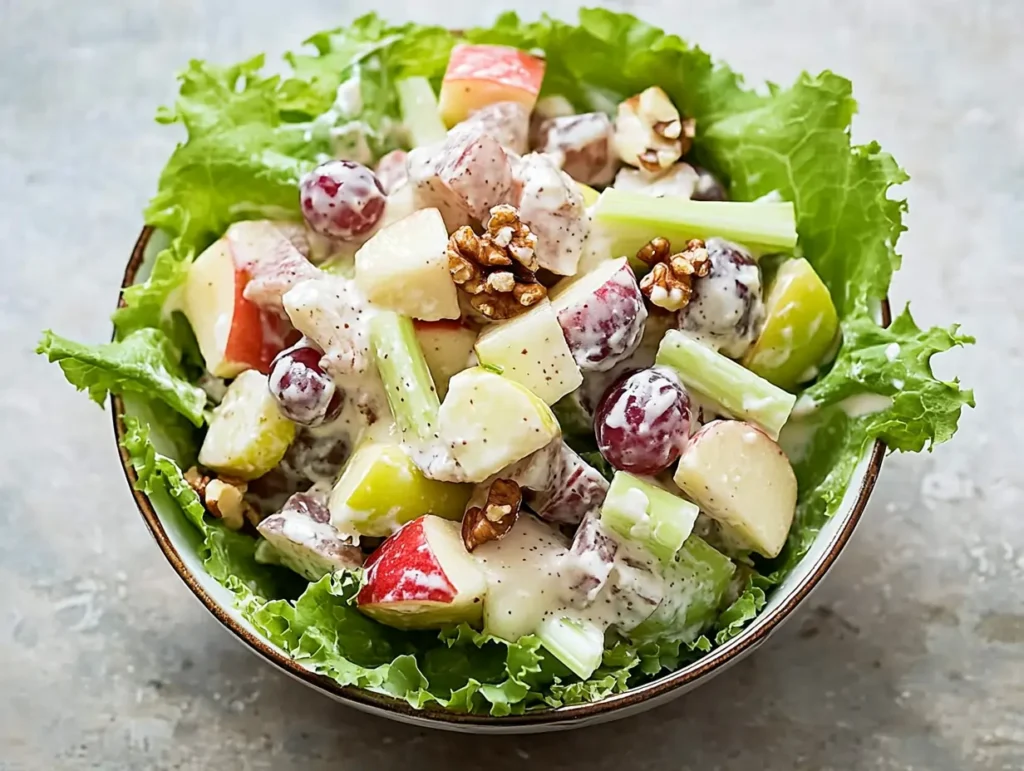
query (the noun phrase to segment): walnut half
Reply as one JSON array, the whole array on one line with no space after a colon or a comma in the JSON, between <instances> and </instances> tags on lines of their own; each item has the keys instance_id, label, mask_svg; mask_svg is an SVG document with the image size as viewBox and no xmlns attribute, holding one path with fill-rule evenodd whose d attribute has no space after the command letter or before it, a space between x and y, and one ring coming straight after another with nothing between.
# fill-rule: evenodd
<instances>
[{"instance_id":1,"label":"walnut half","mask_svg":"<svg viewBox=\"0 0 1024 771\"><path fill-rule=\"evenodd\" d=\"M547 289L537 281L536 274L539 264L536 254L536 237L520 219L516 208L506 205L492 207L484 235L477 236L470 227L464 226L455 231L450 238L447 251L449 271L456 285L469 296L471 306L488 320L510 319L546 298Z\"/></svg>"},{"instance_id":2,"label":"walnut half","mask_svg":"<svg viewBox=\"0 0 1024 771\"><path fill-rule=\"evenodd\" d=\"M698 238L688 241L684 251L673 254L669 240L659 237L652 240L637 252L637 259L651 266L651 270L640 281L640 290L653 305L671 312L679 311L689 303L693 291L692 282L694 278L706 276L710 269L710 259L704 242Z\"/></svg>"},{"instance_id":3,"label":"walnut half","mask_svg":"<svg viewBox=\"0 0 1024 771\"><path fill-rule=\"evenodd\" d=\"M522 492L520 486L512 480L497 479L492 482L487 492L487 498L482 507L474 506L467 509L463 518L461 533L466 550L471 552L481 544L500 539L510 531L517 520L522 503Z\"/></svg>"}]
</instances>

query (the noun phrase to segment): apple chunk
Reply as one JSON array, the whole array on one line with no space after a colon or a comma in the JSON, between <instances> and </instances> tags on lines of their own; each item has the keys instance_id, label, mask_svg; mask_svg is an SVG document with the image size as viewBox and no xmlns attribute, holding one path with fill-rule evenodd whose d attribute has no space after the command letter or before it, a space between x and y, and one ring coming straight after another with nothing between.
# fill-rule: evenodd
<instances>
[{"instance_id":1,"label":"apple chunk","mask_svg":"<svg viewBox=\"0 0 1024 771\"><path fill-rule=\"evenodd\" d=\"M779 445L758 428L744 422L727 420L708 423L694 434L680 459L674 478L678 487L700 506L703 512L726 528L731 540L770 558L778 555L784 544L794 517L797 493L797 482L789 461Z\"/></svg>"},{"instance_id":2,"label":"apple chunk","mask_svg":"<svg viewBox=\"0 0 1024 771\"><path fill-rule=\"evenodd\" d=\"M545 61L518 49L504 46L460 44L453 47L440 92L439 107L442 118L449 127L465 119L473 112L491 104L508 101L522 104L530 112L536 102L545 71Z\"/></svg>"},{"instance_id":3,"label":"apple chunk","mask_svg":"<svg viewBox=\"0 0 1024 771\"><path fill-rule=\"evenodd\" d=\"M200 464L217 472L247 480L252 480L265 474L278 465L296 435L296 425L283 416L268 388L267 377L253 370L247 370L238 376L229 387L220 405L216 408L198 456Z\"/></svg>"},{"instance_id":4,"label":"apple chunk","mask_svg":"<svg viewBox=\"0 0 1024 771\"><path fill-rule=\"evenodd\" d=\"M765 301L766 317L759 336L743 358L743 365L775 385L788 389L815 376L818 367L833 347L838 329L838 316L828 290L806 259L791 259L781 265L768 291Z\"/></svg>"},{"instance_id":5,"label":"apple chunk","mask_svg":"<svg viewBox=\"0 0 1024 771\"><path fill-rule=\"evenodd\" d=\"M327 522L328 511L316 497L306 493L297 493L288 499L281 511L266 518L256 527L274 552L269 556L265 550L262 556L265 561L272 556L274 561L313 581L336 571L358 568L363 560L361 551Z\"/></svg>"},{"instance_id":6,"label":"apple chunk","mask_svg":"<svg viewBox=\"0 0 1024 771\"><path fill-rule=\"evenodd\" d=\"M583 380L580 369L575 362L550 303L546 299L517 317L487 327L476 342L475 351L481 364L499 368L504 376L525 386L549 405L554 403L580 386Z\"/></svg>"},{"instance_id":7,"label":"apple chunk","mask_svg":"<svg viewBox=\"0 0 1024 771\"><path fill-rule=\"evenodd\" d=\"M637 280L625 257L601 263L590 272L576 279L567 279L559 283L552 292L551 301L567 343L580 369L584 371L607 371L630 356L638 347L642 339L647 313Z\"/></svg>"},{"instance_id":8,"label":"apple chunk","mask_svg":"<svg viewBox=\"0 0 1024 771\"><path fill-rule=\"evenodd\" d=\"M358 609L386 625L403 629L437 628L451 624L466 623L478 625L482 617L487 584L482 572L463 545L458 524L435 516L427 515L410 522L389 538L368 558L361 588L356 597Z\"/></svg>"},{"instance_id":9,"label":"apple chunk","mask_svg":"<svg viewBox=\"0 0 1024 771\"><path fill-rule=\"evenodd\" d=\"M564 580L562 574L562 558L567 552L567 543L559 531L528 514L522 513L509 533L501 539L487 542L475 548L471 556L481 565L488 587L484 613L484 631L509 641L516 641L521 637L535 632L546 613L558 607Z\"/></svg>"},{"instance_id":10,"label":"apple chunk","mask_svg":"<svg viewBox=\"0 0 1024 771\"><path fill-rule=\"evenodd\" d=\"M431 513L447 519L457 520L461 518L473 486L429 480L412 461L401 445L368 440L357 448L342 473L331 494L328 505L331 515L331 522L339 531L374 537L391 535L400 526L426 513Z\"/></svg>"},{"instance_id":11,"label":"apple chunk","mask_svg":"<svg viewBox=\"0 0 1024 771\"><path fill-rule=\"evenodd\" d=\"M236 264L228 239L221 239L204 251L191 265L183 288L182 308L194 332L208 371L216 377L230 378L247 369L256 369L266 373L275 355L285 347L290 325L276 313L262 309L245 297L244 292L250 280L249 272Z\"/></svg>"},{"instance_id":12,"label":"apple chunk","mask_svg":"<svg viewBox=\"0 0 1024 771\"><path fill-rule=\"evenodd\" d=\"M371 302L411 317L428 321L459 318L461 313L455 284L449 272L446 253L448 233L440 213L435 209L422 209L382 229L363 245L355 255L356 283Z\"/></svg>"},{"instance_id":13,"label":"apple chunk","mask_svg":"<svg viewBox=\"0 0 1024 771\"><path fill-rule=\"evenodd\" d=\"M508 466L538 450L560 436L559 426L549 407L535 395L520 384L477 366L459 373L451 379L447 396L438 413L438 436L450 449L451 455L461 468L467 482L480 482Z\"/></svg>"},{"instance_id":14,"label":"apple chunk","mask_svg":"<svg viewBox=\"0 0 1024 771\"><path fill-rule=\"evenodd\" d=\"M478 329L462 321L444 321L431 322L414 321L414 329L439 397L443 399L447 393L450 378L469 367L471 354L478 335Z\"/></svg>"}]
</instances>

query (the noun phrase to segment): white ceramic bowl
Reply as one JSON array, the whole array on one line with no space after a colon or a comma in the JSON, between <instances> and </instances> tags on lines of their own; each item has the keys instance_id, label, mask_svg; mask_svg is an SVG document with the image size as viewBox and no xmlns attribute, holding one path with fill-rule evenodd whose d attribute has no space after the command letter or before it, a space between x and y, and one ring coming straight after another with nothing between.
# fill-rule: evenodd
<instances>
[{"instance_id":1,"label":"white ceramic bowl","mask_svg":"<svg viewBox=\"0 0 1024 771\"><path fill-rule=\"evenodd\" d=\"M499 717L454 714L440 709L415 710L403 701L364 689L342 686L293 660L285 651L265 640L234 608L232 594L205 572L194 550L195 528L172 506L155 504L133 486L137 479L126 452L119 445L123 467L141 513L162 552L184 582L211 613L257 655L322 694L366 712L420 726L475 733L527 733L563 730L609 721L639 713L672 700L710 680L761 646L820 582L846 545L863 513L881 467L885 447L879 441L861 458L840 509L827 523L797 568L772 592L762 613L741 634L697 661L646 684L596 703L532 712L520 716ZM156 254L167 244L163 235L150 228L143 229L127 266L122 287L146 279ZM115 433L120 443L123 432L122 416L136 413L130 397L111 397ZM883 324L890 320L887 302L880 309Z\"/></svg>"}]
</instances>

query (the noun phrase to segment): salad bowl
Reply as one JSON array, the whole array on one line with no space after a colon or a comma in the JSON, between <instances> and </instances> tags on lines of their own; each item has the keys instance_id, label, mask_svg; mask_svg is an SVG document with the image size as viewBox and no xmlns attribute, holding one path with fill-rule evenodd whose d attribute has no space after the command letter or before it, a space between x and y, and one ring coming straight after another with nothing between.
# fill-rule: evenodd
<instances>
[{"instance_id":1,"label":"salad bowl","mask_svg":"<svg viewBox=\"0 0 1024 771\"><path fill-rule=\"evenodd\" d=\"M371 14L309 38L315 52L288 55L291 75L266 74L261 56L232 66L194 61L181 74L181 95L157 117L187 130L165 167L122 281L111 343L89 345L45 331L38 348L99 405L109 401L122 465L142 517L166 559L207 610L259 657L320 693L360 710L424 727L483 733L556 731L620 718L668 702L722 672L762 645L826 576L863 516L886 451L917 451L949 439L973 393L933 375L931 357L972 340L953 326L920 329L907 309L892 317L887 299L905 203L890 193L907 175L877 144L851 144L852 84L831 72L801 75L791 87L756 90L695 46L626 14L584 8L577 23L502 15L493 26L460 32L414 24L392 25Z\"/></svg>"},{"instance_id":2,"label":"salad bowl","mask_svg":"<svg viewBox=\"0 0 1024 771\"><path fill-rule=\"evenodd\" d=\"M343 686L292 658L285 650L268 642L234 606L234 595L206 572L196 553L192 527L171 504L163 506L138 489L138 475L123 442L125 435L123 417L133 414L131 400L114 394L111 399L113 426L123 470L142 518L167 561L200 602L241 643L266 662L323 695L360 711L417 726L476 734L523 734L569 730L624 718L660 706L704 684L758 649L797 609L823 579L847 545L867 507L885 456L885 444L877 440L859 461L853 478L838 510L823 529L800 564L770 596L762 613L739 635L701 659L649 683L596 702L501 717L455 713L439 708L414 709L404 700L355 687ZM150 227L142 229L126 267L121 288L128 287L145 278L156 254L165 244L164 236ZM890 324L890 311L887 299L879 308L882 325Z\"/></svg>"}]
</instances>

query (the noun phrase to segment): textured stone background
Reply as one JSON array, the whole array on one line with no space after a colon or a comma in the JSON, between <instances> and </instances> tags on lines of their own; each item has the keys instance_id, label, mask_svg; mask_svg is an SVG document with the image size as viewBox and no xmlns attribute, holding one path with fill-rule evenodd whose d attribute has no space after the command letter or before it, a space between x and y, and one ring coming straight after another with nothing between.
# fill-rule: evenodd
<instances>
[{"instance_id":1,"label":"textured stone background","mask_svg":"<svg viewBox=\"0 0 1024 771\"><path fill-rule=\"evenodd\" d=\"M29 352L44 325L86 340L105 340L120 273L140 223L139 214L176 136L151 122L155 107L173 98L173 72L194 56L229 62L263 49L275 56L315 30L342 23L356 12L346 3L176 0L0 0L0 363L0 502L0 769L104 768L351 769L453 768L583 767L601 769L1020 769L1024 764L1024 527L1022 520L1021 306L1024 169L1024 61L1016 50L1024 3L955 0L746 2L620 4L696 40L753 78L788 82L802 69L832 68L853 78L862 107L854 133L858 140L878 139L911 172L909 231L901 243L907 264L892 290L897 303L911 298L921 322L961 321L982 343L939 364L976 387L980 408L966 415L955 443L929 455L890 459L865 519L841 563L796 618L753 658L667 708L611 726L543 737L479 738L425 732L362 715L318 696L253 658L202 609L161 558L140 521L120 474L107 415L68 389L57 371ZM455 24L483 23L498 11L490 1L382 2L386 15ZM573 3L521 3L521 10L570 14Z\"/></svg>"}]
</instances>

